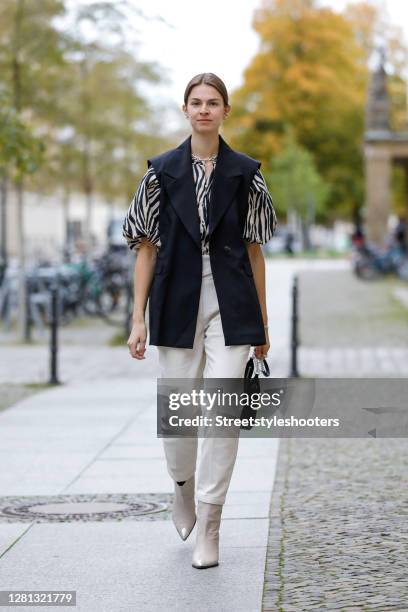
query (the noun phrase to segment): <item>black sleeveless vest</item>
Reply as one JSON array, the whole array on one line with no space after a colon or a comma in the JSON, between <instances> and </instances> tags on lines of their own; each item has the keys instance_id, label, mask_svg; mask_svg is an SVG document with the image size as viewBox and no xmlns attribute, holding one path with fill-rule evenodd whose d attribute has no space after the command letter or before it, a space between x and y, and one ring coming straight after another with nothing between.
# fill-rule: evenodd
<instances>
[{"instance_id":1,"label":"black sleeveless vest","mask_svg":"<svg viewBox=\"0 0 408 612\"><path fill-rule=\"evenodd\" d=\"M148 167L153 167L160 185L159 231L161 244L149 296L149 341L151 345L184 348L193 348L199 304L202 278L202 257L198 208L191 159L191 135L177 147L148 160ZM219 305L225 345L245 345L258 346L266 342L261 310L252 271L243 236L250 187L255 173L261 164L247 155L234 151L219 135L219 149L214 174L209 209L209 249L212 272Z\"/></svg>"}]
</instances>

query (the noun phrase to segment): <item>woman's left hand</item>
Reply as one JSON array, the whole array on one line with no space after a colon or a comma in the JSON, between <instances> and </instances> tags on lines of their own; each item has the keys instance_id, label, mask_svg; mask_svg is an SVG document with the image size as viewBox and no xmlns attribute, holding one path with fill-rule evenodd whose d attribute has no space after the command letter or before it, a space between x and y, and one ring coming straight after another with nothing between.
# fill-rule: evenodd
<instances>
[{"instance_id":1,"label":"woman's left hand","mask_svg":"<svg viewBox=\"0 0 408 612\"><path fill-rule=\"evenodd\" d=\"M263 359L267 357L270 346L268 329L265 329L265 334L267 342L263 345L257 346L255 347L254 351L256 358L261 359Z\"/></svg>"}]
</instances>

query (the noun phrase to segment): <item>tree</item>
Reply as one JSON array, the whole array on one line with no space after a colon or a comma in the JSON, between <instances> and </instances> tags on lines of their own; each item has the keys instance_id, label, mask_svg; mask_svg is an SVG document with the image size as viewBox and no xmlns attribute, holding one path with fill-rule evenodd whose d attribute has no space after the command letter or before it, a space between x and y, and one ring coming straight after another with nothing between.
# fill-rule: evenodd
<instances>
[{"instance_id":1,"label":"tree","mask_svg":"<svg viewBox=\"0 0 408 612\"><path fill-rule=\"evenodd\" d=\"M19 332L21 339L25 339L26 305L24 215L24 177L37 168L44 148L28 123L36 99L38 107L43 109L47 102L42 97L43 93L41 85L46 77L63 61L59 37L51 23L52 18L60 14L64 10L60 0L38 0L34 3L23 0L4 0L1 7L0 22L0 65L2 72L2 91L9 95L12 117L12 124L15 130L7 144L11 149L11 154L5 154L11 160L17 199L18 250L19 270ZM9 168L6 164L5 176Z\"/></svg>"},{"instance_id":2,"label":"tree","mask_svg":"<svg viewBox=\"0 0 408 612\"><path fill-rule=\"evenodd\" d=\"M135 175L135 151L141 156L153 143L160 140L160 131L156 131L156 137L148 139L148 133L141 132L139 123L143 121L145 130L151 121L152 112L139 89L140 82L158 83L163 79L157 64L138 61L127 49L129 13L142 17L141 12L126 1L117 2L95 2L91 4L81 4L73 11L64 27L72 42L66 56L69 60L73 77L62 104L65 126L73 131L73 140L79 152L79 165L80 189L86 197L86 215L84 237L85 256L91 247L91 228L95 194L99 192L109 201L129 199L129 189L130 177Z\"/></svg>"},{"instance_id":3,"label":"tree","mask_svg":"<svg viewBox=\"0 0 408 612\"><path fill-rule=\"evenodd\" d=\"M309 229L315 218L315 214L322 211L330 193L330 187L318 173L311 153L296 143L293 128L287 127L285 134L285 146L282 152L273 158L272 165L272 170L264 176L271 187L277 206L278 212L285 212L288 216L297 218L300 222L303 247L306 251L310 248Z\"/></svg>"},{"instance_id":4,"label":"tree","mask_svg":"<svg viewBox=\"0 0 408 612\"><path fill-rule=\"evenodd\" d=\"M9 176L16 186L17 198L17 214L16 218L17 226L19 272L18 295L19 310L18 319L21 339L25 339L26 333L25 326L27 318L26 307L26 289L25 266L26 261L24 227L23 201L23 181L26 176L35 172L43 161L44 146L40 139L36 138L30 129L21 119L20 115L13 106L6 106L4 94L0 109L0 174L4 177ZM5 222L5 217L3 212L3 225ZM5 241L5 231L3 237Z\"/></svg>"},{"instance_id":5,"label":"tree","mask_svg":"<svg viewBox=\"0 0 408 612\"><path fill-rule=\"evenodd\" d=\"M2 182L3 190L7 190L7 179L11 179L15 183L20 183L25 176L33 172L37 169L42 157L43 148L40 142L34 138L27 125L24 124L5 93L0 94L0 175ZM2 228L2 247L1 258L3 267L7 262L6 239L5 226L6 228L6 198L3 192L1 206ZM19 210L19 217L23 213Z\"/></svg>"},{"instance_id":6,"label":"tree","mask_svg":"<svg viewBox=\"0 0 408 612\"><path fill-rule=\"evenodd\" d=\"M317 0L265 0L261 8L254 13L253 26L260 38L259 51L249 64L244 73L244 83L231 96L233 119L226 128L227 134L234 146L261 160L266 170L270 170L274 156L280 153L285 145L285 125L293 126L295 136L300 145L312 153L319 173L331 187L325 208L319 213L318 220L329 222L340 216L347 218L363 204L364 196L362 147L365 124L365 111L369 56L376 43L379 31L377 10L366 3L355 5L341 14L321 5ZM402 54L397 52L392 62L396 75L401 74L401 64L397 65L396 58ZM384 34L387 41L391 38L391 29Z\"/></svg>"},{"instance_id":7,"label":"tree","mask_svg":"<svg viewBox=\"0 0 408 612\"><path fill-rule=\"evenodd\" d=\"M47 153L47 164L26 184L43 192L62 187L64 203L69 199L69 193L83 191L87 201L87 220L85 232L89 237L94 193L127 204L146 158L163 145L172 144L156 117L158 107L152 109L140 87L145 83L153 84L164 82L164 76L158 64L138 60L136 53L135 28L129 28L130 18L144 19L142 12L127 0L84 2L76 4L66 13L64 0L4 0L0 6L0 88L13 93L12 100L35 132L41 134Z\"/></svg>"}]
</instances>

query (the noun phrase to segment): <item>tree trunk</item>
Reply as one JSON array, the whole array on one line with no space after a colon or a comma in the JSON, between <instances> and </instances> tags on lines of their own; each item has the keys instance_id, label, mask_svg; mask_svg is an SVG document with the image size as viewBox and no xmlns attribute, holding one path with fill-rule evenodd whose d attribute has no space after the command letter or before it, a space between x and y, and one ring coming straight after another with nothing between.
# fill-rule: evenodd
<instances>
[{"instance_id":1,"label":"tree trunk","mask_svg":"<svg viewBox=\"0 0 408 612\"><path fill-rule=\"evenodd\" d=\"M88 73L87 61L85 57L80 66L81 71L82 87L82 118L83 124L82 128L83 136L82 167L83 188L86 201L86 210L84 232L84 253L85 259L89 259L89 253L91 249L92 217L93 199L93 190L91 166L91 139L89 135L89 123L91 111L91 103L86 89L87 85Z\"/></svg>"},{"instance_id":2,"label":"tree trunk","mask_svg":"<svg viewBox=\"0 0 408 612\"><path fill-rule=\"evenodd\" d=\"M70 216L69 212L70 194L70 189L65 187L62 200L63 222L63 237L64 244L63 249L64 257L64 261L69 262L71 259L70 252L71 244L69 226Z\"/></svg>"},{"instance_id":3,"label":"tree trunk","mask_svg":"<svg viewBox=\"0 0 408 612\"><path fill-rule=\"evenodd\" d=\"M27 340L26 328L27 314L27 301L26 278L25 264L26 262L24 222L24 194L22 180L16 184L17 208L17 239L18 261L18 334L21 341L24 342Z\"/></svg>"},{"instance_id":4,"label":"tree trunk","mask_svg":"<svg viewBox=\"0 0 408 612\"><path fill-rule=\"evenodd\" d=\"M308 220L302 219L301 220L301 225L302 245L302 249L306 251L307 251L311 250L311 246L309 232L309 224Z\"/></svg>"},{"instance_id":5,"label":"tree trunk","mask_svg":"<svg viewBox=\"0 0 408 612\"><path fill-rule=\"evenodd\" d=\"M19 272L18 273L18 333L21 341L25 342L27 333L26 323L27 313L26 285L25 262L24 210L23 189L23 178L16 182L17 210L17 241ZM14 107L19 114L21 110L21 86L22 88L20 55L21 43L21 35L22 26L25 15L25 0L18 0L15 14L14 31L12 51L12 76Z\"/></svg>"}]
</instances>

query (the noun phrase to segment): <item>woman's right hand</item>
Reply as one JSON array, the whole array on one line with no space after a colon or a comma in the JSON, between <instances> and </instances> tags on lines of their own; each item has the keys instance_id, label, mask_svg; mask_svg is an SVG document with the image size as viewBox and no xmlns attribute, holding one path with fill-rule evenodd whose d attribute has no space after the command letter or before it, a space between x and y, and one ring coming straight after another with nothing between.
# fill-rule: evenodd
<instances>
[{"instance_id":1,"label":"woman's right hand","mask_svg":"<svg viewBox=\"0 0 408 612\"><path fill-rule=\"evenodd\" d=\"M146 339L147 335L146 326L144 322L137 322L139 323L134 323L127 343L131 356L136 359L145 359L145 349Z\"/></svg>"}]
</instances>

